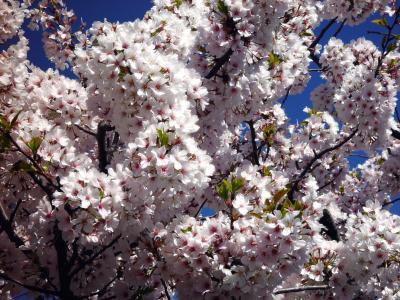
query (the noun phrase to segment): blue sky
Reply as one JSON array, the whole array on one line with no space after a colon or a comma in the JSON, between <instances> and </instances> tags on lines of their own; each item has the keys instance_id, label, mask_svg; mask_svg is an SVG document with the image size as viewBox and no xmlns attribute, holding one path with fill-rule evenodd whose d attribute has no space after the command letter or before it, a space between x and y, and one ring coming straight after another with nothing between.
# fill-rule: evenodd
<instances>
[{"instance_id":1,"label":"blue sky","mask_svg":"<svg viewBox=\"0 0 400 300\"><path fill-rule=\"evenodd\" d=\"M150 0L66 0L69 9L73 9L79 20L81 18L90 26L93 22L106 19L112 22L117 22L132 21L138 18L142 18L145 12L151 8L152 4ZM302 111L305 106L311 106L310 97L311 91L317 86L323 82L318 73L319 72L312 72L312 78L306 89L302 94L289 97L285 104L285 110L291 120L292 123L303 120L307 115ZM348 42L359 37L364 36L368 39L372 40L376 45L380 45L380 38L376 35L366 34L370 30L379 30L378 26L370 22L379 16L371 16L367 22L355 27L345 26L338 37L345 42ZM29 59L36 65L44 69L53 67L53 64L48 61L45 56L42 45L40 32L34 32L27 30L27 35L30 40L30 46ZM328 37L335 32L339 24L335 24L327 33L325 38L321 40L322 45L326 42ZM362 158L353 157L350 162L353 167L362 162ZM400 215L400 202L391 209ZM325 21L317 30L317 34L327 22Z\"/></svg>"}]
</instances>

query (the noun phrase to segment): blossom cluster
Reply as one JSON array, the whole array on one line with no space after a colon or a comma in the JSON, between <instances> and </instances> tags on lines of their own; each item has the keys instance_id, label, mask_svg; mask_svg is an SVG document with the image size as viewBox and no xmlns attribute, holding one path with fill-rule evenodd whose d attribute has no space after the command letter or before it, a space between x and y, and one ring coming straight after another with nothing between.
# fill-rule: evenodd
<instances>
[{"instance_id":1,"label":"blossom cluster","mask_svg":"<svg viewBox=\"0 0 400 300\"><path fill-rule=\"evenodd\" d=\"M27 291L31 297L45 295L66 299L171 299L174 292L182 299L394 299L400 298L400 218L387 211L391 200L400 192L399 178L400 132L394 116L400 79L400 53L393 33L400 18L400 8L393 13L391 1L241 0L155 0L153 8L140 20L122 23L94 22L89 29L73 32L72 25L76 18L61 0L24 1L0 0L0 43L15 37L16 42L0 53L0 250L0 298L9 299ZM326 19L356 25L375 12L381 13L394 22L381 25L392 43L383 40L382 49L363 37L346 44L336 36L319 46L323 33L316 35L316 29ZM43 71L28 61L29 43L21 29L25 17L32 28L43 30L45 52L58 69L70 67L77 77L69 79L56 70ZM292 124L286 110L290 96L304 91L310 78L310 63L315 63L325 82L311 93L312 107L305 107L306 119ZM366 161L354 169L348 161L359 150L365 151ZM212 209L213 213L205 218L204 208Z\"/></svg>"}]
</instances>

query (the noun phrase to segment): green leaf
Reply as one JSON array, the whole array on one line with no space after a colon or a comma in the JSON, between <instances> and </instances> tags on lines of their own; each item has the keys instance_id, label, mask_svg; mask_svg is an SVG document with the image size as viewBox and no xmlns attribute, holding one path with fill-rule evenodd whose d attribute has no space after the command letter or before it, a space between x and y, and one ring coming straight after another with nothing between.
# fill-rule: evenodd
<instances>
[{"instance_id":1,"label":"green leaf","mask_svg":"<svg viewBox=\"0 0 400 300\"><path fill-rule=\"evenodd\" d=\"M381 157L377 160L377 164L379 165L382 165L386 160L382 157Z\"/></svg>"},{"instance_id":2,"label":"green leaf","mask_svg":"<svg viewBox=\"0 0 400 300\"><path fill-rule=\"evenodd\" d=\"M12 129L13 128L14 128L16 124L17 120L19 116L22 111L23 110L21 110L17 112L13 118L10 125Z\"/></svg>"},{"instance_id":3,"label":"green leaf","mask_svg":"<svg viewBox=\"0 0 400 300\"><path fill-rule=\"evenodd\" d=\"M33 165L25 161L20 160L13 164L11 171L13 171L18 172L18 171L30 173L28 172L35 172L36 170Z\"/></svg>"},{"instance_id":4,"label":"green leaf","mask_svg":"<svg viewBox=\"0 0 400 300\"><path fill-rule=\"evenodd\" d=\"M30 150L31 150L33 154L37 154L37 152L43 140L41 137L37 136L38 137L34 137L27 143L26 144Z\"/></svg>"},{"instance_id":5,"label":"green leaf","mask_svg":"<svg viewBox=\"0 0 400 300\"><path fill-rule=\"evenodd\" d=\"M288 193L289 189L285 188L283 189L282 189L276 192L273 197L272 202L275 204L279 202L283 196L284 196Z\"/></svg>"},{"instance_id":6,"label":"green leaf","mask_svg":"<svg viewBox=\"0 0 400 300\"><path fill-rule=\"evenodd\" d=\"M227 200L229 197L229 191L227 186L225 182L226 180L223 181L223 182L218 185L216 189L217 193L222 199Z\"/></svg>"},{"instance_id":7,"label":"green leaf","mask_svg":"<svg viewBox=\"0 0 400 300\"><path fill-rule=\"evenodd\" d=\"M100 202L103 198L104 200L105 195L104 191L102 190L104 189L99 189L99 194Z\"/></svg>"},{"instance_id":8,"label":"green leaf","mask_svg":"<svg viewBox=\"0 0 400 300\"><path fill-rule=\"evenodd\" d=\"M129 68L125 67L121 67L120 66L118 75L119 81L122 81L124 78L129 72Z\"/></svg>"},{"instance_id":9,"label":"green leaf","mask_svg":"<svg viewBox=\"0 0 400 300\"><path fill-rule=\"evenodd\" d=\"M11 147L11 141L4 135L0 135L0 153L3 153L4 152Z\"/></svg>"},{"instance_id":10,"label":"green leaf","mask_svg":"<svg viewBox=\"0 0 400 300\"><path fill-rule=\"evenodd\" d=\"M250 215L258 219L262 219L262 214L260 213L250 212Z\"/></svg>"},{"instance_id":11,"label":"green leaf","mask_svg":"<svg viewBox=\"0 0 400 300\"><path fill-rule=\"evenodd\" d=\"M303 127L307 126L309 122L306 120L303 121L299 124Z\"/></svg>"},{"instance_id":12,"label":"green leaf","mask_svg":"<svg viewBox=\"0 0 400 300\"><path fill-rule=\"evenodd\" d=\"M218 0L217 3L217 10L221 13L225 15L228 15L229 14L229 10L227 6L226 5L223 0Z\"/></svg>"},{"instance_id":13,"label":"green leaf","mask_svg":"<svg viewBox=\"0 0 400 300\"><path fill-rule=\"evenodd\" d=\"M396 40L400 40L400 34L395 34L394 37Z\"/></svg>"},{"instance_id":14,"label":"green leaf","mask_svg":"<svg viewBox=\"0 0 400 300\"><path fill-rule=\"evenodd\" d=\"M181 232L185 234L185 233L192 232L192 226L190 226L186 228L182 228L181 231Z\"/></svg>"},{"instance_id":15,"label":"green leaf","mask_svg":"<svg viewBox=\"0 0 400 300\"><path fill-rule=\"evenodd\" d=\"M342 194L344 194L345 190L344 186L342 184L339 188L339 192Z\"/></svg>"},{"instance_id":16,"label":"green leaf","mask_svg":"<svg viewBox=\"0 0 400 300\"><path fill-rule=\"evenodd\" d=\"M276 204L272 202L266 202L264 207L263 210L264 213L271 213L275 210L276 206Z\"/></svg>"},{"instance_id":17,"label":"green leaf","mask_svg":"<svg viewBox=\"0 0 400 300\"><path fill-rule=\"evenodd\" d=\"M175 7L179 8L182 4L183 2L183 0L174 0L174 2L173 2Z\"/></svg>"},{"instance_id":18,"label":"green leaf","mask_svg":"<svg viewBox=\"0 0 400 300\"><path fill-rule=\"evenodd\" d=\"M264 127L263 130L263 137L268 143L270 146L273 142L273 138L276 133L276 126L274 124L270 124L270 125Z\"/></svg>"},{"instance_id":19,"label":"green leaf","mask_svg":"<svg viewBox=\"0 0 400 300\"><path fill-rule=\"evenodd\" d=\"M160 33L164 28L165 27L161 26L160 27L155 30L156 31L151 32L150 36L153 37L154 37Z\"/></svg>"},{"instance_id":20,"label":"green leaf","mask_svg":"<svg viewBox=\"0 0 400 300\"><path fill-rule=\"evenodd\" d=\"M213 258L214 249L212 245L210 245L207 250L205 254L209 257Z\"/></svg>"},{"instance_id":21,"label":"green leaf","mask_svg":"<svg viewBox=\"0 0 400 300\"><path fill-rule=\"evenodd\" d=\"M393 44L388 45L387 49L387 53L394 51L397 47L396 43L391 43Z\"/></svg>"},{"instance_id":22,"label":"green leaf","mask_svg":"<svg viewBox=\"0 0 400 300\"><path fill-rule=\"evenodd\" d=\"M272 173L271 172L267 166L263 166L262 171L263 176L270 176L268 177L272 176Z\"/></svg>"},{"instance_id":23,"label":"green leaf","mask_svg":"<svg viewBox=\"0 0 400 300\"><path fill-rule=\"evenodd\" d=\"M281 57L277 54L276 54L272 51L271 51L268 56L268 58L269 70L273 69L283 61Z\"/></svg>"},{"instance_id":24,"label":"green leaf","mask_svg":"<svg viewBox=\"0 0 400 300\"><path fill-rule=\"evenodd\" d=\"M303 209L303 206L301 202L298 200L296 200L294 204L294 209L300 211L304 210Z\"/></svg>"},{"instance_id":25,"label":"green leaf","mask_svg":"<svg viewBox=\"0 0 400 300\"><path fill-rule=\"evenodd\" d=\"M396 66L397 62L397 60L395 59L391 59L388 64L389 69L390 68L394 68Z\"/></svg>"},{"instance_id":26,"label":"green leaf","mask_svg":"<svg viewBox=\"0 0 400 300\"><path fill-rule=\"evenodd\" d=\"M382 18L383 19L376 19L371 21L371 22L376 24L380 26L387 27L389 27L389 25L386 19Z\"/></svg>"},{"instance_id":27,"label":"green leaf","mask_svg":"<svg viewBox=\"0 0 400 300\"><path fill-rule=\"evenodd\" d=\"M305 31L303 31L298 35L301 37L309 36L313 36L313 34L309 32Z\"/></svg>"},{"instance_id":28,"label":"green leaf","mask_svg":"<svg viewBox=\"0 0 400 300\"><path fill-rule=\"evenodd\" d=\"M324 113L315 109L311 109L308 111L308 115L311 116L313 116L314 115L318 117L322 117L323 114Z\"/></svg>"},{"instance_id":29,"label":"green leaf","mask_svg":"<svg viewBox=\"0 0 400 300\"><path fill-rule=\"evenodd\" d=\"M244 185L245 184L245 180L244 179L239 177L240 178L232 178L231 181L231 185L232 189L231 191L233 194L240 190Z\"/></svg>"},{"instance_id":30,"label":"green leaf","mask_svg":"<svg viewBox=\"0 0 400 300\"><path fill-rule=\"evenodd\" d=\"M164 146L166 147L169 146L169 137L167 133L162 129L157 129L157 131L158 141L161 147Z\"/></svg>"},{"instance_id":31,"label":"green leaf","mask_svg":"<svg viewBox=\"0 0 400 300\"><path fill-rule=\"evenodd\" d=\"M9 132L9 131L11 127L10 123L9 123L7 118L4 116L0 115L0 126L4 131Z\"/></svg>"}]
</instances>

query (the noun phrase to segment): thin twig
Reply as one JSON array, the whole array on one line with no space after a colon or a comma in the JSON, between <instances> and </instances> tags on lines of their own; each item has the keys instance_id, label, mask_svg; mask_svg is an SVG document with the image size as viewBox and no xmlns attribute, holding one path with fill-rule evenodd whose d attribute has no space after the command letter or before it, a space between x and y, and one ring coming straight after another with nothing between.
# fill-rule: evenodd
<instances>
[{"instance_id":1,"label":"thin twig","mask_svg":"<svg viewBox=\"0 0 400 300\"><path fill-rule=\"evenodd\" d=\"M24 244L23 240L20 238L14 230L5 213L5 212L1 206L0 207L0 227L4 230L8 237L11 242L18 248Z\"/></svg>"},{"instance_id":2,"label":"thin twig","mask_svg":"<svg viewBox=\"0 0 400 300\"><path fill-rule=\"evenodd\" d=\"M317 190L318 192L322 190L326 187L330 185L338 178L341 173L342 173L343 169L339 169L341 170L336 174L336 176L326 183Z\"/></svg>"},{"instance_id":3,"label":"thin twig","mask_svg":"<svg viewBox=\"0 0 400 300\"><path fill-rule=\"evenodd\" d=\"M114 238L111 242L103 247L97 252L88 259L86 260L82 263L74 270L70 273L70 276L71 278L80 271L86 266L92 262L99 256L103 253L109 248L113 246L119 239L122 235L120 234Z\"/></svg>"},{"instance_id":4,"label":"thin twig","mask_svg":"<svg viewBox=\"0 0 400 300\"><path fill-rule=\"evenodd\" d=\"M12 226L12 224L16 215L20 205L21 205L22 201L22 199L18 199L16 206L10 215L9 220L10 225Z\"/></svg>"},{"instance_id":5,"label":"thin twig","mask_svg":"<svg viewBox=\"0 0 400 300\"><path fill-rule=\"evenodd\" d=\"M377 77L378 76L383 63L384 58L388 55L390 51L387 51L387 49L392 40L391 38L392 32L398 22L398 19L400 15L400 7L396 10L393 22L388 28L387 26L388 31L384 38L382 40L382 50L381 55L378 59L378 63L376 68L375 71L375 77Z\"/></svg>"},{"instance_id":6,"label":"thin twig","mask_svg":"<svg viewBox=\"0 0 400 300\"><path fill-rule=\"evenodd\" d=\"M382 207L385 207L393 204L400 201L400 198L395 198L397 199L392 200L389 202L387 202L382 205Z\"/></svg>"},{"instance_id":7,"label":"thin twig","mask_svg":"<svg viewBox=\"0 0 400 300\"><path fill-rule=\"evenodd\" d=\"M318 285L314 286L307 286L288 288L276 290L272 293L276 295L281 294L292 293L296 292L309 291L321 290L325 290L331 288L327 285Z\"/></svg>"},{"instance_id":8,"label":"thin twig","mask_svg":"<svg viewBox=\"0 0 400 300\"><path fill-rule=\"evenodd\" d=\"M168 300L171 300L171 296L169 294L167 285L163 278L161 278L162 285L163 285L166 296Z\"/></svg>"},{"instance_id":9,"label":"thin twig","mask_svg":"<svg viewBox=\"0 0 400 300\"><path fill-rule=\"evenodd\" d=\"M37 173L44 177L48 182L50 184L55 187L57 191L61 191L60 187L56 186L52 181L44 172L41 167L31 156L26 153L22 149L19 145L12 137L9 132L3 132L5 133L5 137L15 146L17 150L29 160L37 170Z\"/></svg>"},{"instance_id":10,"label":"thin twig","mask_svg":"<svg viewBox=\"0 0 400 300\"><path fill-rule=\"evenodd\" d=\"M197 218L200 213L202 209L206 203L208 199L206 198L201 204L194 217Z\"/></svg>"},{"instance_id":11,"label":"thin twig","mask_svg":"<svg viewBox=\"0 0 400 300\"><path fill-rule=\"evenodd\" d=\"M224 64L228 62L233 53L233 51L230 47L227 52L221 57L216 59L215 62L215 64L208 74L204 77L207 79L210 79L215 76Z\"/></svg>"},{"instance_id":12,"label":"thin twig","mask_svg":"<svg viewBox=\"0 0 400 300\"><path fill-rule=\"evenodd\" d=\"M289 96L290 91L292 87L292 84L287 90L285 96L282 101L281 104L281 106L283 106L287 100Z\"/></svg>"},{"instance_id":13,"label":"thin twig","mask_svg":"<svg viewBox=\"0 0 400 300\"><path fill-rule=\"evenodd\" d=\"M347 137L344 140L337 144L331 147L325 149L318 153L316 153L312 160L308 163L299 176L292 182L291 187L291 188L288 193L288 197L292 202L294 192L298 190L298 185L308 172L312 169L313 165L316 161L320 159L326 154L339 148L349 141L351 139L352 139L357 132L358 130L358 125L357 128Z\"/></svg>"},{"instance_id":14,"label":"thin twig","mask_svg":"<svg viewBox=\"0 0 400 300\"><path fill-rule=\"evenodd\" d=\"M74 125L80 130L88 134L89 135L96 137L96 133L79 125L77 124Z\"/></svg>"},{"instance_id":15,"label":"thin twig","mask_svg":"<svg viewBox=\"0 0 400 300\"><path fill-rule=\"evenodd\" d=\"M59 294L58 292L45 289L39 287L26 284L20 282L14 279L3 273L0 273L0 278L18 285L22 287L31 291L42 293L44 294L58 296Z\"/></svg>"},{"instance_id":16,"label":"thin twig","mask_svg":"<svg viewBox=\"0 0 400 300\"><path fill-rule=\"evenodd\" d=\"M333 37L337 37L343 28L347 20L348 19L344 19L341 23L339 27L334 34Z\"/></svg>"},{"instance_id":17,"label":"thin twig","mask_svg":"<svg viewBox=\"0 0 400 300\"><path fill-rule=\"evenodd\" d=\"M260 165L258 155L258 151L256 141L256 135L254 127L254 123L253 120L249 120L251 121L244 121L249 125L251 136L252 150L252 154L254 162L256 165Z\"/></svg>"},{"instance_id":18,"label":"thin twig","mask_svg":"<svg viewBox=\"0 0 400 300\"><path fill-rule=\"evenodd\" d=\"M329 29L336 21L338 17L333 18L335 19L330 20L330 22L322 29L320 33L317 37L310 45L308 48L309 50L314 49L317 44L318 44L325 34Z\"/></svg>"}]
</instances>

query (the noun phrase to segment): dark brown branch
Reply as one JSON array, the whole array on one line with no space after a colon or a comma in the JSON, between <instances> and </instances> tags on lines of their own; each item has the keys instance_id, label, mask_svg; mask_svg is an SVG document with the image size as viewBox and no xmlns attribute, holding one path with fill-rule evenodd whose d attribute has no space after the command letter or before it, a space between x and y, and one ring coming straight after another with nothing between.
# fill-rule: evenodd
<instances>
[{"instance_id":1,"label":"dark brown branch","mask_svg":"<svg viewBox=\"0 0 400 300\"><path fill-rule=\"evenodd\" d=\"M344 19L341 23L337 30L336 31L333 35L333 37L337 37L342 30L347 20L348 19Z\"/></svg>"},{"instance_id":2,"label":"dark brown branch","mask_svg":"<svg viewBox=\"0 0 400 300\"><path fill-rule=\"evenodd\" d=\"M5 132L5 137L15 146L17 150L31 162L36 169L38 174L39 174L45 178L50 185L54 186L54 187L57 191L61 191L60 187L54 184L50 178L45 174L41 167L36 161L36 160L26 153L21 148L18 144L12 137L9 132Z\"/></svg>"},{"instance_id":3,"label":"dark brown branch","mask_svg":"<svg viewBox=\"0 0 400 300\"><path fill-rule=\"evenodd\" d=\"M319 57L317 55L316 56L314 52L310 51L310 57L315 64L321 69L322 69L322 65L319 61Z\"/></svg>"},{"instance_id":4,"label":"dark brown branch","mask_svg":"<svg viewBox=\"0 0 400 300\"><path fill-rule=\"evenodd\" d=\"M319 60L319 58L315 53L315 47L321 40L325 34L334 23L336 22L337 18L337 17L333 19L321 30L321 32L320 33L312 43L308 47L308 49L310 53L310 55L309 55L313 62L321 69L322 69L322 65Z\"/></svg>"},{"instance_id":5,"label":"dark brown branch","mask_svg":"<svg viewBox=\"0 0 400 300\"><path fill-rule=\"evenodd\" d=\"M388 47L389 45L392 41L391 36L400 16L400 6L396 11L394 17L394 19L392 23L388 28L387 26L388 31L384 38L382 40L382 53L380 57L378 58L378 62L377 66L375 70L375 77L377 77L378 76L383 63L384 58L389 54Z\"/></svg>"},{"instance_id":6,"label":"dark brown branch","mask_svg":"<svg viewBox=\"0 0 400 300\"><path fill-rule=\"evenodd\" d=\"M324 290L326 290L330 288L328 285L318 285L314 286L305 286L289 288L282 289L276 290L272 293L276 295L281 294L291 293L307 291Z\"/></svg>"},{"instance_id":7,"label":"dark brown branch","mask_svg":"<svg viewBox=\"0 0 400 300\"><path fill-rule=\"evenodd\" d=\"M400 131L394 130L396 129L391 129L392 133L392 136L396 139L400 140Z\"/></svg>"},{"instance_id":8,"label":"dark brown branch","mask_svg":"<svg viewBox=\"0 0 400 300\"><path fill-rule=\"evenodd\" d=\"M106 168L109 163L108 160L108 154L106 142L106 135L108 131L111 131L115 129L115 127L105 122L99 122L96 137L98 146L98 150L99 170L104 173L108 173Z\"/></svg>"},{"instance_id":9,"label":"dark brown branch","mask_svg":"<svg viewBox=\"0 0 400 300\"><path fill-rule=\"evenodd\" d=\"M254 124L253 120L250 120L245 122L249 125L251 136L252 150L252 154L254 162L256 165L260 165L258 155L258 151L256 141L256 133L254 128Z\"/></svg>"},{"instance_id":10,"label":"dark brown branch","mask_svg":"<svg viewBox=\"0 0 400 300\"><path fill-rule=\"evenodd\" d=\"M114 245L119 239L123 235L119 234L108 244L104 246L97 252L88 259L81 263L80 264L76 269L70 272L70 276L71 278L80 271L86 266L91 263L98 257L108 249Z\"/></svg>"},{"instance_id":11,"label":"dark brown branch","mask_svg":"<svg viewBox=\"0 0 400 300\"><path fill-rule=\"evenodd\" d=\"M110 287L112 283L116 281L121 274L120 274L118 270L116 277L115 275L107 284L106 284L98 291L85 296L81 296L80 298L82 299L89 298L89 299L94 296L99 296L99 297L103 296L106 292L108 288L109 287Z\"/></svg>"},{"instance_id":12,"label":"dark brown branch","mask_svg":"<svg viewBox=\"0 0 400 300\"><path fill-rule=\"evenodd\" d=\"M222 56L221 57L216 59L215 62L215 64L208 74L204 77L207 79L210 79L215 76L224 64L228 62L233 53L233 51L230 47L227 52Z\"/></svg>"},{"instance_id":13,"label":"dark brown branch","mask_svg":"<svg viewBox=\"0 0 400 300\"><path fill-rule=\"evenodd\" d=\"M39 287L26 284L20 282L14 279L3 273L0 273L0 278L13 283L31 291L38 292L47 295L59 296L58 292L45 289Z\"/></svg>"},{"instance_id":14,"label":"dark brown branch","mask_svg":"<svg viewBox=\"0 0 400 300\"><path fill-rule=\"evenodd\" d=\"M196 213L194 217L197 218L200 213L202 209L206 203L208 199L206 198L201 204Z\"/></svg>"},{"instance_id":15,"label":"dark brown branch","mask_svg":"<svg viewBox=\"0 0 400 300\"><path fill-rule=\"evenodd\" d=\"M333 18L335 19L330 20L330 22L322 29L320 33L317 37L310 45L308 48L309 50L314 52L314 50L315 46L319 43L325 34L329 29L336 21L338 17Z\"/></svg>"},{"instance_id":16,"label":"dark brown branch","mask_svg":"<svg viewBox=\"0 0 400 300\"><path fill-rule=\"evenodd\" d=\"M290 91L292 87L292 84L287 90L285 95L281 103L281 106L283 106L287 100L289 96Z\"/></svg>"},{"instance_id":17,"label":"dark brown branch","mask_svg":"<svg viewBox=\"0 0 400 300\"><path fill-rule=\"evenodd\" d=\"M384 207L385 207L393 204L400 201L400 198L397 198L393 200L385 203L381 206Z\"/></svg>"},{"instance_id":18,"label":"dark brown branch","mask_svg":"<svg viewBox=\"0 0 400 300\"><path fill-rule=\"evenodd\" d=\"M56 222L54 229L54 246L56 250L57 257L58 271L60 288L59 295L60 299L71 300L78 299L73 293L70 286L71 284L71 280L72 276L69 276L70 266L67 258L68 256L68 247L67 243L63 240L61 232L58 227L58 222Z\"/></svg>"},{"instance_id":19,"label":"dark brown branch","mask_svg":"<svg viewBox=\"0 0 400 300\"><path fill-rule=\"evenodd\" d=\"M354 137L358 130L358 126L351 134L342 141L339 143L331 147L327 148L323 150L318 153L316 153L312 160L308 163L299 176L292 182L291 187L288 193L288 196L289 200L293 201L293 196L294 192L298 190L298 185L303 178L307 175L312 168L314 163L318 160L320 159L326 154L337 149L338 149Z\"/></svg>"},{"instance_id":20,"label":"dark brown branch","mask_svg":"<svg viewBox=\"0 0 400 300\"><path fill-rule=\"evenodd\" d=\"M165 294L168 300L171 300L171 296L169 294L167 285L163 278L161 278L161 281L164 288Z\"/></svg>"},{"instance_id":21,"label":"dark brown branch","mask_svg":"<svg viewBox=\"0 0 400 300\"><path fill-rule=\"evenodd\" d=\"M337 229L334 221L332 216L328 210L327 209L323 209L323 216L319 219L319 223L325 226L326 228L321 231L324 232L332 239L338 242L340 241L340 236Z\"/></svg>"},{"instance_id":22,"label":"dark brown branch","mask_svg":"<svg viewBox=\"0 0 400 300\"><path fill-rule=\"evenodd\" d=\"M317 191L321 191L322 190L326 187L333 183L339 176L342 173L343 169L339 169L341 170L336 174L336 176L329 181L319 188L318 189Z\"/></svg>"},{"instance_id":23,"label":"dark brown branch","mask_svg":"<svg viewBox=\"0 0 400 300\"><path fill-rule=\"evenodd\" d=\"M89 135L96 137L96 133L91 131L91 130L85 128L77 124L74 125L80 130L88 134Z\"/></svg>"},{"instance_id":24,"label":"dark brown branch","mask_svg":"<svg viewBox=\"0 0 400 300\"><path fill-rule=\"evenodd\" d=\"M16 215L20 205L21 205L22 201L22 199L18 199L17 203L14 209L10 215L9 220L10 225L12 226L12 224Z\"/></svg>"},{"instance_id":25,"label":"dark brown branch","mask_svg":"<svg viewBox=\"0 0 400 300\"><path fill-rule=\"evenodd\" d=\"M14 230L10 221L8 220L6 215L5 212L1 206L0 207L0 227L4 230L8 237L11 242L18 248L24 244L23 240L18 236Z\"/></svg>"}]
</instances>

